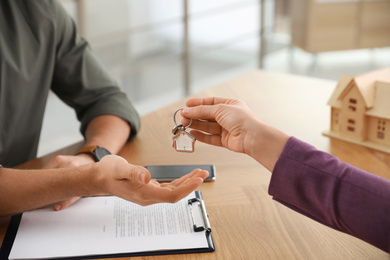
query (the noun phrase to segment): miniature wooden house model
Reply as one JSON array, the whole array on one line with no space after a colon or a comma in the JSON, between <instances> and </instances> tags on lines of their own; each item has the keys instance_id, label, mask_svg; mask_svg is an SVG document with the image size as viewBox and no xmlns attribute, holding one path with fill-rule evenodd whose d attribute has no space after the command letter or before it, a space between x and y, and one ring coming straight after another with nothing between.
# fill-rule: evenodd
<instances>
[{"instance_id":1,"label":"miniature wooden house model","mask_svg":"<svg viewBox=\"0 0 390 260\"><path fill-rule=\"evenodd\" d=\"M390 153L390 68L385 68L354 77L350 75L343 75L340 79L335 89L328 102L331 107L331 123L330 130L323 133L324 135L348 141Z\"/></svg>"}]
</instances>

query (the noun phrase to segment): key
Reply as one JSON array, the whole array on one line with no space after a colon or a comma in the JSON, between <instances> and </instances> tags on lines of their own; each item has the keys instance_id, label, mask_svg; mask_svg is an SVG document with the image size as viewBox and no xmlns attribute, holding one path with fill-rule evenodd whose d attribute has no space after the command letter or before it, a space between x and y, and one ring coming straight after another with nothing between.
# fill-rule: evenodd
<instances>
[{"instance_id":1,"label":"key","mask_svg":"<svg viewBox=\"0 0 390 260\"><path fill-rule=\"evenodd\" d=\"M180 131L184 129L185 130L184 126L181 124L177 125L172 129L172 134L175 135Z\"/></svg>"}]
</instances>

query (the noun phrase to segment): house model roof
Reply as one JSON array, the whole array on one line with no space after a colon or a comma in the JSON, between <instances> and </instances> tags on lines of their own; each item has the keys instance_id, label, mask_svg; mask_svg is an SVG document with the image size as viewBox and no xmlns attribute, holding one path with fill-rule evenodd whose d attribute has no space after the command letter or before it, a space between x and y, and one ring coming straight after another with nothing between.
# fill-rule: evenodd
<instances>
[{"instance_id":1,"label":"house model roof","mask_svg":"<svg viewBox=\"0 0 390 260\"><path fill-rule=\"evenodd\" d=\"M341 102L343 98L353 87L357 87L365 103L366 109L367 109L366 114L373 116L390 119L390 68L385 68L354 77L351 75L343 75L339 80L335 90L329 100L328 105L338 108L341 108Z\"/></svg>"}]
</instances>

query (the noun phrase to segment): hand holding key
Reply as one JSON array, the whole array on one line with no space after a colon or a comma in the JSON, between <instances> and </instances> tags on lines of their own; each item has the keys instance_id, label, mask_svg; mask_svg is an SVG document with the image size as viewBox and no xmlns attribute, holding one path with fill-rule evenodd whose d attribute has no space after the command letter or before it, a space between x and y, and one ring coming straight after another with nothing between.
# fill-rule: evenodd
<instances>
[{"instance_id":1,"label":"hand holding key","mask_svg":"<svg viewBox=\"0 0 390 260\"><path fill-rule=\"evenodd\" d=\"M181 121L182 124L190 124L192 129L191 133L198 141L217 146L221 146L236 152L245 153L249 155L265 166L267 169L272 170L289 136L277 129L262 122L249 108L242 100L217 97L209 97L205 98L194 98L187 100L186 106L181 113L183 117Z\"/></svg>"},{"instance_id":2,"label":"hand holding key","mask_svg":"<svg viewBox=\"0 0 390 260\"><path fill-rule=\"evenodd\" d=\"M181 108L175 111L173 118L174 122L176 125L172 130L172 132L174 136L172 137L173 141L173 146L177 152L194 152L194 146L196 139L193 135L186 131L186 128L190 126L192 122L192 119L190 122L187 126L183 126L182 124L177 124L176 119L176 113L184 108Z\"/></svg>"}]
</instances>

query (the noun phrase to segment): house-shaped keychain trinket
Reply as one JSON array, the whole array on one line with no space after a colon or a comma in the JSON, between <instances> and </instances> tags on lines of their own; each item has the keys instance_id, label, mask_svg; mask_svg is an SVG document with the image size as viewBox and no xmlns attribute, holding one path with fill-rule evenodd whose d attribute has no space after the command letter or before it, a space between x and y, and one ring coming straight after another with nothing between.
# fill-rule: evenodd
<instances>
[{"instance_id":1,"label":"house-shaped keychain trinket","mask_svg":"<svg viewBox=\"0 0 390 260\"><path fill-rule=\"evenodd\" d=\"M194 136L189 133L185 131L179 131L177 134L172 137L173 141L173 146L177 152L194 152L194 146L196 139Z\"/></svg>"},{"instance_id":2,"label":"house-shaped keychain trinket","mask_svg":"<svg viewBox=\"0 0 390 260\"><path fill-rule=\"evenodd\" d=\"M331 121L330 130L323 133L324 135L361 145L384 152L390 153L390 68L379 69L359 76L343 75L340 79L335 89L328 102L331 107Z\"/></svg>"}]
</instances>

